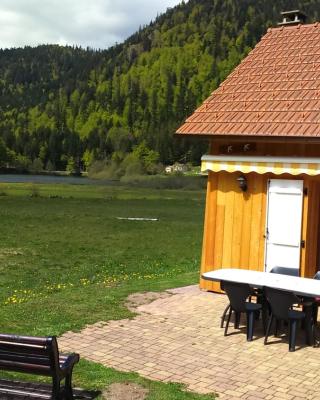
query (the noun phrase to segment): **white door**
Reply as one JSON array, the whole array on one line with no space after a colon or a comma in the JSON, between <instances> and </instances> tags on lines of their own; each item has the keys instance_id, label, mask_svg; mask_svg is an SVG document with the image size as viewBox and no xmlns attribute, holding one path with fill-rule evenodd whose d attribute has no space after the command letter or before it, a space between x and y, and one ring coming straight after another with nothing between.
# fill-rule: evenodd
<instances>
[{"instance_id":1,"label":"white door","mask_svg":"<svg viewBox=\"0 0 320 400\"><path fill-rule=\"evenodd\" d=\"M266 238L265 269L268 273L274 266L280 266L299 269L300 267L301 228L302 220L303 190L303 180L289 180L273 179L268 181L267 219Z\"/></svg>"}]
</instances>

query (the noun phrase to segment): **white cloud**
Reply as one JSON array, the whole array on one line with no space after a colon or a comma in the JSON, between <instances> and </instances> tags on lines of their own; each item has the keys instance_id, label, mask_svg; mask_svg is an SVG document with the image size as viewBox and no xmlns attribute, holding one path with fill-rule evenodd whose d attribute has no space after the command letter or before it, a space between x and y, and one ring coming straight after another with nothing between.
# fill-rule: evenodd
<instances>
[{"instance_id":1,"label":"white cloud","mask_svg":"<svg viewBox=\"0 0 320 400\"><path fill-rule=\"evenodd\" d=\"M177 4L182 0L75 0L0 0L0 24L1 28L0 43L0 48L5 48L52 43L87 46L95 48L106 48L123 40L138 29L140 25L147 24L159 14L165 12L167 8Z\"/></svg>"}]
</instances>

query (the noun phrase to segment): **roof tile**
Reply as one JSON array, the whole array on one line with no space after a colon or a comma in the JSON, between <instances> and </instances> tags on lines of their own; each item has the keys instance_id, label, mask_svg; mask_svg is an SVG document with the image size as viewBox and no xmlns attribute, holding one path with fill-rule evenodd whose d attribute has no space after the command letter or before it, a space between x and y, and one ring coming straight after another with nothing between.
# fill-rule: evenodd
<instances>
[{"instance_id":1,"label":"roof tile","mask_svg":"<svg viewBox=\"0 0 320 400\"><path fill-rule=\"evenodd\" d=\"M176 132L183 134L228 135L304 136L320 136L320 24L314 24L270 29L252 51L228 77L186 121Z\"/></svg>"}]
</instances>

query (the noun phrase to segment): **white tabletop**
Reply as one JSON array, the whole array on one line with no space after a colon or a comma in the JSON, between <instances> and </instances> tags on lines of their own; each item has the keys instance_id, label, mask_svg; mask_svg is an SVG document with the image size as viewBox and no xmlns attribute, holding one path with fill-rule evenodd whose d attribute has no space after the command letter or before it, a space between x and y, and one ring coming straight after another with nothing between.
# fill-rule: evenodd
<instances>
[{"instance_id":1,"label":"white tabletop","mask_svg":"<svg viewBox=\"0 0 320 400\"><path fill-rule=\"evenodd\" d=\"M247 283L253 287L260 288L264 286L290 291L298 295L314 297L320 297L320 280L285 275L279 274L255 271L251 270L230 268L223 268L201 274L203 279L213 281L219 281L223 280L232 282Z\"/></svg>"}]
</instances>

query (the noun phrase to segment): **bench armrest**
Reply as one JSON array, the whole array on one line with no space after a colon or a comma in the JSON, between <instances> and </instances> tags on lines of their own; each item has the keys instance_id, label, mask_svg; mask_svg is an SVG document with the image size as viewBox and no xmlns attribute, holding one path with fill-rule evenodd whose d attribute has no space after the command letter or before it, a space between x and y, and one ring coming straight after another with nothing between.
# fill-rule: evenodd
<instances>
[{"instance_id":1,"label":"bench armrest","mask_svg":"<svg viewBox=\"0 0 320 400\"><path fill-rule=\"evenodd\" d=\"M59 360L60 367L61 371L66 372L73 368L74 365L79 362L80 357L79 354L75 353L71 353L73 354L65 355L60 355Z\"/></svg>"}]
</instances>

